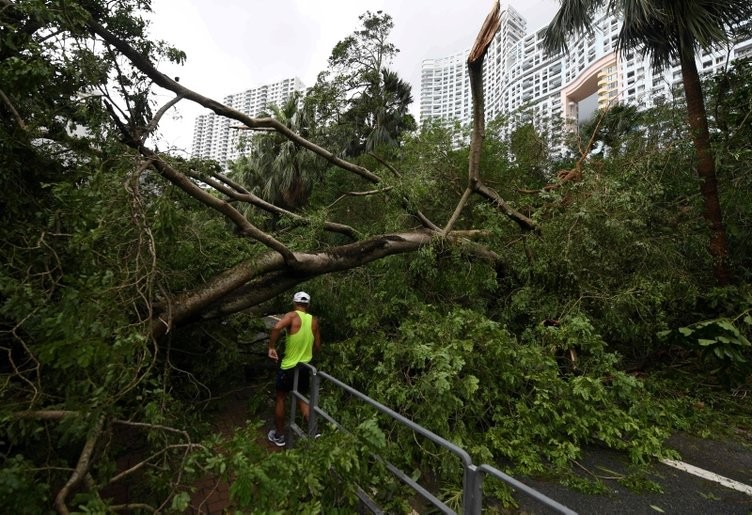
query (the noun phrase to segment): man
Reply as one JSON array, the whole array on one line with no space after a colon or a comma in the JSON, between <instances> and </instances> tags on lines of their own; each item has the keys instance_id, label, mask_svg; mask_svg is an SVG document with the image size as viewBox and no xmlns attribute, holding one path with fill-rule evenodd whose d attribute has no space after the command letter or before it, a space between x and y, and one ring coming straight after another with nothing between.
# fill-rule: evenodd
<instances>
[{"instance_id":1,"label":"man","mask_svg":"<svg viewBox=\"0 0 752 515\"><path fill-rule=\"evenodd\" d=\"M275 429L269 430L268 439L280 448L286 444L284 432L285 414L285 400L288 394L293 388L294 375L296 368L299 370L298 391L307 396L309 384L309 371L307 367L299 366L299 363L308 363L312 359L314 351L318 352L321 345L318 320L307 312L310 304L310 295L305 292L301 291L294 294L293 299L294 310L284 315L271 330L268 348L268 357L279 363L279 356L276 349L276 345L282 331L287 330L284 356L276 375L275 387L276 391L275 402ZM308 404L299 399L299 409L307 421L310 412Z\"/></svg>"}]
</instances>

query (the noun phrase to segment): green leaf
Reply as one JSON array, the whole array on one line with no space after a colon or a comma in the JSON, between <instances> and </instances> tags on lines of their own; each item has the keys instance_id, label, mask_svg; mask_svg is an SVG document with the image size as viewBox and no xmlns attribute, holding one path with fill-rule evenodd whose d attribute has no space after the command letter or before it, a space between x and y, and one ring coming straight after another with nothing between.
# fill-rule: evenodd
<instances>
[{"instance_id":1,"label":"green leaf","mask_svg":"<svg viewBox=\"0 0 752 515\"><path fill-rule=\"evenodd\" d=\"M725 319L720 319L715 322L718 326L731 332L734 334L738 334L739 333L737 328L729 320Z\"/></svg>"},{"instance_id":2,"label":"green leaf","mask_svg":"<svg viewBox=\"0 0 752 515\"><path fill-rule=\"evenodd\" d=\"M678 329L681 334L685 336L690 336L694 331L694 330L688 327L681 327Z\"/></svg>"},{"instance_id":3,"label":"green leaf","mask_svg":"<svg viewBox=\"0 0 752 515\"><path fill-rule=\"evenodd\" d=\"M181 492L173 497L171 506L173 510L181 512L185 511L188 507L190 502L190 495L186 492Z\"/></svg>"}]
</instances>

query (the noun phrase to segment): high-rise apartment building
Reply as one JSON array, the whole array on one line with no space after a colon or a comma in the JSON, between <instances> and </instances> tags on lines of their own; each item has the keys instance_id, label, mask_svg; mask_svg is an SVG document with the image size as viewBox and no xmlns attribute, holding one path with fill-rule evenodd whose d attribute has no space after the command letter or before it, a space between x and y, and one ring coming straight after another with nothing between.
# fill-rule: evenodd
<instances>
[{"instance_id":1,"label":"high-rise apartment building","mask_svg":"<svg viewBox=\"0 0 752 515\"><path fill-rule=\"evenodd\" d=\"M472 113L472 103L469 79L466 62L470 49L443 58L423 60L421 75L421 94L420 117L421 121L428 119L437 118L447 121L452 120L469 121ZM493 106L502 92L497 86L502 82L504 73L508 66L508 58L517 42L524 38L526 30L526 20L511 7L501 11L501 22L502 26L491 45L484 61L484 91L488 118L496 115Z\"/></svg>"},{"instance_id":2,"label":"high-rise apartment building","mask_svg":"<svg viewBox=\"0 0 752 515\"><path fill-rule=\"evenodd\" d=\"M526 20L511 7L504 7L501 17L501 27L490 46L484 61L485 114L487 119L526 108L542 118L574 120L581 118L580 105L602 108L616 102L634 105L641 109L651 107L670 97L674 87L683 81L678 63L659 72L653 69L649 60L638 53L616 54L615 47L621 24L620 19L604 14L594 20L592 33L572 41L566 54L550 55L543 49L544 28L526 35ZM466 62L469 50L443 58L424 60L422 65L420 119L469 122L472 114L469 79ZM730 48L699 54L696 59L700 73L715 73L735 59L752 57L752 38L735 42Z\"/></svg>"},{"instance_id":3,"label":"high-rise apartment building","mask_svg":"<svg viewBox=\"0 0 752 515\"><path fill-rule=\"evenodd\" d=\"M225 167L227 162L238 158L243 152L240 145L243 132L232 128L231 124L236 122L211 112L207 114L198 116L195 122L192 147L192 156L202 158L215 160ZM304 86L300 79L295 77L244 91L224 98L223 103L229 107L253 117L257 116L264 111L271 105L281 105L296 91L304 91Z\"/></svg>"}]
</instances>

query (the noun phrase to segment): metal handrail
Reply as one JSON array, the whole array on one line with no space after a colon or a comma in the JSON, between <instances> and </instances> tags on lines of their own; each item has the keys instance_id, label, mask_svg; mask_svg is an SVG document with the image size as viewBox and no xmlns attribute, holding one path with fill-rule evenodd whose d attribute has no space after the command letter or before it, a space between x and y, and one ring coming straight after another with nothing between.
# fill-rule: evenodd
<instances>
[{"instance_id":1,"label":"metal handrail","mask_svg":"<svg viewBox=\"0 0 752 515\"><path fill-rule=\"evenodd\" d=\"M480 515L482 507L482 484L484 475L489 475L506 483L554 510L565 515L576 515L576 512L566 507L534 489L489 465L483 464L478 466L474 465L470 456L464 449L423 427L334 377L306 363L299 363L311 371L311 390L310 399L299 393L298 386L299 369L295 368L292 396L309 404L308 437L314 437L317 433L318 415L323 417L338 428L347 431L344 427L319 406L320 379L323 378L416 432L459 457L463 465L463 515ZM421 495L444 513L457 513L395 466L376 455L394 475ZM302 436L306 433L295 423L296 403L293 399L291 410L291 428Z\"/></svg>"},{"instance_id":2,"label":"metal handrail","mask_svg":"<svg viewBox=\"0 0 752 515\"><path fill-rule=\"evenodd\" d=\"M489 474L517 489L523 492L529 496L554 509L563 514L570 515L577 515L576 512L523 483L500 471L491 465L484 464L477 467L477 471L479 475L479 482L482 482L482 474ZM482 499L478 496L479 506Z\"/></svg>"}]
</instances>

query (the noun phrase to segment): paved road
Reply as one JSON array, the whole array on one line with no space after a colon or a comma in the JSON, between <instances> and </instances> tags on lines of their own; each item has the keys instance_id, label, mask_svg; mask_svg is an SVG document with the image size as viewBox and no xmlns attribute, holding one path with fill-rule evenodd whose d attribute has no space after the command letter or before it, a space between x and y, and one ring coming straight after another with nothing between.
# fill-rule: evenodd
<instances>
[{"instance_id":1,"label":"paved road","mask_svg":"<svg viewBox=\"0 0 752 515\"><path fill-rule=\"evenodd\" d=\"M518 478L580 514L646 514L655 515L659 513L689 515L695 514L752 515L752 495L725 487L717 482L705 479L657 462L652 468L649 479L662 486L662 493L635 493L614 480L603 480L608 491L598 495L580 493L556 483ZM676 435L669 440L668 446L680 452L681 461L752 487L752 450L735 443L704 440L683 435ZM589 449L581 462L587 469L601 476L611 476L610 470L625 475L630 469L630 464L624 455L607 449ZM553 512L530 500L519 498L521 513L546 514Z\"/></svg>"}]
</instances>

